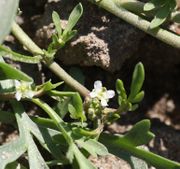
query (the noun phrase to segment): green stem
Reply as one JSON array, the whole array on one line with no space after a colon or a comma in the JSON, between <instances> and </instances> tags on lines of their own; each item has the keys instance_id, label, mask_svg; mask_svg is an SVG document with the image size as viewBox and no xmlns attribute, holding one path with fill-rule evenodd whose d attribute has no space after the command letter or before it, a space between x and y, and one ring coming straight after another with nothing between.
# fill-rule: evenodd
<instances>
[{"instance_id":1,"label":"green stem","mask_svg":"<svg viewBox=\"0 0 180 169\"><path fill-rule=\"evenodd\" d=\"M29 51L35 55L44 55L44 53L31 39L19 26L19 25L14 22L13 21L12 28L11 30L14 35L21 43L22 44L26 47L28 51Z\"/></svg>"},{"instance_id":2,"label":"green stem","mask_svg":"<svg viewBox=\"0 0 180 169\"><path fill-rule=\"evenodd\" d=\"M57 130L57 127L54 123L52 119L40 117L32 116L30 116L30 119L37 124L47 128L49 128Z\"/></svg>"},{"instance_id":3,"label":"green stem","mask_svg":"<svg viewBox=\"0 0 180 169\"><path fill-rule=\"evenodd\" d=\"M179 36L175 34L165 30L161 28L151 29L150 28L150 22L147 22L149 21L143 19L137 15L136 15L121 7L116 4L116 0L102 0L98 2L96 2L93 0L88 0L93 3L94 3L100 7L101 7L113 14L129 23L138 28L164 42L174 47L179 48L180 48L180 38Z\"/></svg>"},{"instance_id":4,"label":"green stem","mask_svg":"<svg viewBox=\"0 0 180 169\"><path fill-rule=\"evenodd\" d=\"M73 95L77 93L75 92L68 92L53 90L52 90L47 93L51 96L55 96L64 97L64 96L69 97L73 96Z\"/></svg>"},{"instance_id":5,"label":"green stem","mask_svg":"<svg viewBox=\"0 0 180 169\"><path fill-rule=\"evenodd\" d=\"M145 3L141 2L137 0L115 0L114 2L118 5L116 6L120 6L128 10L129 11L130 11L139 15L142 14L146 16L147 17L152 17L156 14L157 10L147 11L145 11L143 10ZM173 12L170 17L169 19L170 21L180 23L180 12L178 11L174 12Z\"/></svg>"},{"instance_id":6,"label":"green stem","mask_svg":"<svg viewBox=\"0 0 180 169\"><path fill-rule=\"evenodd\" d=\"M51 63L45 61L46 66L61 79L65 81L66 85L67 84L74 89L79 92L82 96L87 97L89 94L89 90L82 85L74 79L66 72L62 69L60 65L59 65L55 62L54 61ZM43 50L39 48L25 32L21 29L19 25L14 22L12 26L12 32L17 39L26 47L28 51L34 54L44 56L44 54Z\"/></svg>"},{"instance_id":7,"label":"green stem","mask_svg":"<svg viewBox=\"0 0 180 169\"><path fill-rule=\"evenodd\" d=\"M110 153L116 154L114 155L118 155L121 150L124 150L129 153L136 157L137 157L144 160L150 164L158 168L159 169L180 169L180 164L176 162L170 160L160 156L148 151L144 150L140 148L138 148L128 144L127 143L123 138L116 136L112 136L108 134L103 133L100 137L100 142L101 142L109 148ZM115 152L113 151L114 149L115 151ZM118 150L119 148L119 151ZM112 152L111 151L112 149Z\"/></svg>"},{"instance_id":8,"label":"green stem","mask_svg":"<svg viewBox=\"0 0 180 169\"><path fill-rule=\"evenodd\" d=\"M39 99L32 99L33 104L34 103L43 109L50 117L53 121L57 127L62 133L62 134L66 140L69 145L71 145L73 142L72 138L68 135L62 124L63 122L64 124L64 122L58 114L47 104Z\"/></svg>"},{"instance_id":9,"label":"green stem","mask_svg":"<svg viewBox=\"0 0 180 169\"><path fill-rule=\"evenodd\" d=\"M88 96L90 91L86 88L73 78L59 66L56 62L53 62L47 65L47 67L55 74L60 78L64 80L65 82L66 83L76 91L78 91L82 96L86 97Z\"/></svg>"}]
</instances>

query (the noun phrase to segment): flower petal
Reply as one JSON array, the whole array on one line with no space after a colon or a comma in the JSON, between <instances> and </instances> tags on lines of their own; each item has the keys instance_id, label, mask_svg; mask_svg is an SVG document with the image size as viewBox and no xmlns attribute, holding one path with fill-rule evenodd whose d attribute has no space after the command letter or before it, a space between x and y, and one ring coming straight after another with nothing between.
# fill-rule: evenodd
<instances>
[{"instance_id":1,"label":"flower petal","mask_svg":"<svg viewBox=\"0 0 180 169\"><path fill-rule=\"evenodd\" d=\"M108 106L107 101L105 99L101 99L101 105L104 107Z\"/></svg>"},{"instance_id":2,"label":"flower petal","mask_svg":"<svg viewBox=\"0 0 180 169\"><path fill-rule=\"evenodd\" d=\"M17 91L15 95L15 98L18 100L16 101L20 101L22 97L22 93L18 91Z\"/></svg>"},{"instance_id":3,"label":"flower petal","mask_svg":"<svg viewBox=\"0 0 180 169\"><path fill-rule=\"evenodd\" d=\"M34 93L35 92L28 90L30 91L25 92L24 95L26 97L31 99L32 97L33 99Z\"/></svg>"},{"instance_id":4,"label":"flower petal","mask_svg":"<svg viewBox=\"0 0 180 169\"><path fill-rule=\"evenodd\" d=\"M113 98L115 95L115 91L113 90L109 90L105 93L107 94L107 98Z\"/></svg>"},{"instance_id":5,"label":"flower petal","mask_svg":"<svg viewBox=\"0 0 180 169\"><path fill-rule=\"evenodd\" d=\"M96 90L100 90L102 87L102 82L98 80L99 81L95 81L94 84L94 89Z\"/></svg>"},{"instance_id":6,"label":"flower petal","mask_svg":"<svg viewBox=\"0 0 180 169\"><path fill-rule=\"evenodd\" d=\"M21 84L18 80L15 80L14 83L15 87L18 88L22 85Z\"/></svg>"},{"instance_id":7,"label":"flower petal","mask_svg":"<svg viewBox=\"0 0 180 169\"><path fill-rule=\"evenodd\" d=\"M91 92L89 93L91 94L89 94L91 98L93 98L97 97L97 93L93 91Z\"/></svg>"}]
</instances>

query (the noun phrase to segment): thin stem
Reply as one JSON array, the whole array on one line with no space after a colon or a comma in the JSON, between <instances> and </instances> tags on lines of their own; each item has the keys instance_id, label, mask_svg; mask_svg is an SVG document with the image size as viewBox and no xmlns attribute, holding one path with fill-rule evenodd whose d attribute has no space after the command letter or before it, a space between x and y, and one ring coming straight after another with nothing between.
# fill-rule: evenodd
<instances>
[{"instance_id":1,"label":"thin stem","mask_svg":"<svg viewBox=\"0 0 180 169\"><path fill-rule=\"evenodd\" d=\"M62 134L66 140L68 144L71 144L73 142L72 138L68 135L66 131L62 125L63 122L64 124L64 122L58 114L47 104L39 99L32 99L33 104L34 103L43 109L50 117L53 121L57 127L62 133Z\"/></svg>"},{"instance_id":2,"label":"thin stem","mask_svg":"<svg viewBox=\"0 0 180 169\"><path fill-rule=\"evenodd\" d=\"M66 83L76 91L78 91L82 96L86 97L88 96L90 91L85 87L78 82L73 78L59 66L56 62L53 62L47 65L47 67L55 74L60 78L64 80L65 82Z\"/></svg>"},{"instance_id":3,"label":"thin stem","mask_svg":"<svg viewBox=\"0 0 180 169\"><path fill-rule=\"evenodd\" d=\"M21 43L22 44L27 48L27 50L35 55L44 55L44 53L31 39L19 26L19 25L14 22L13 21L12 28L11 30L14 35Z\"/></svg>"},{"instance_id":4,"label":"thin stem","mask_svg":"<svg viewBox=\"0 0 180 169\"><path fill-rule=\"evenodd\" d=\"M89 90L82 85L77 81L71 77L68 73L63 70L60 65L59 65L55 62L54 61L51 63L45 61L46 66L61 79L65 81L65 83L80 93L82 96L87 97L89 93ZM43 50L39 48L25 32L21 29L19 25L14 22L12 26L12 32L17 39L26 47L28 51L32 53L38 55L36 54L44 56L44 54Z\"/></svg>"},{"instance_id":5,"label":"thin stem","mask_svg":"<svg viewBox=\"0 0 180 169\"><path fill-rule=\"evenodd\" d=\"M150 22L147 22L149 21L143 19L137 15L136 15L121 7L116 4L116 0L102 0L98 2L96 2L93 0L88 0L93 3L94 3L100 7L104 8L105 9L111 13L122 19L136 27L151 35L164 42L174 47L179 48L180 48L180 38L179 36L175 34L165 30L161 28L151 29L150 28Z\"/></svg>"}]
</instances>

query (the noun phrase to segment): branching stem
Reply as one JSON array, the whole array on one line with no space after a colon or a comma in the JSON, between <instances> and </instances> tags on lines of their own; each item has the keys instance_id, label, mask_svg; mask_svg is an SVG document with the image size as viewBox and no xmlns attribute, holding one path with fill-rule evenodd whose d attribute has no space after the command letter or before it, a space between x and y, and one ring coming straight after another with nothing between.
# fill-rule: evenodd
<instances>
[{"instance_id":1,"label":"branching stem","mask_svg":"<svg viewBox=\"0 0 180 169\"><path fill-rule=\"evenodd\" d=\"M77 81L74 79L67 73L61 68L61 66L54 61L50 63L46 61L45 60L45 65L55 74L61 79L68 85L80 93L82 96L87 97L89 93L89 90L82 85ZM42 49L38 47L26 33L21 29L19 25L14 22L12 26L12 32L17 39L27 48L27 50L35 55L39 55L44 56L44 53Z\"/></svg>"}]
</instances>

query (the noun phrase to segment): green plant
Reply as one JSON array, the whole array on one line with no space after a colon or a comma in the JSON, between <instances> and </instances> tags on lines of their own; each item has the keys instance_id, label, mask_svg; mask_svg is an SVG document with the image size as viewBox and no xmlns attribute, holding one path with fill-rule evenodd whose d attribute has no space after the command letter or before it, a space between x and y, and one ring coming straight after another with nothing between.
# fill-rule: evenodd
<instances>
[{"instance_id":1,"label":"green plant","mask_svg":"<svg viewBox=\"0 0 180 169\"><path fill-rule=\"evenodd\" d=\"M29 169L47 169L53 166L72 164L73 168L90 169L95 168L91 162L87 159L89 155L98 156L102 156L111 153L126 159L134 169L143 168L147 168L146 162L152 165L158 168L179 169L180 165L179 163L169 160L154 154L139 147L149 142L155 136L150 131L150 120L144 120L138 123L124 136L118 135L114 136L103 133L104 126L117 120L123 111L134 111L138 106L144 96L144 91L141 90L145 77L144 68L142 63L138 63L135 68L133 73L129 96L128 96L123 83L119 78L116 82L116 91L118 95L118 101L119 107L116 109L108 107L108 102L116 93L112 90L107 90L99 80L94 83L94 88L91 92L65 72L54 60L56 52L66 44L77 32L73 29L82 14L82 5L78 4L71 13L66 27L63 31L60 25L59 15L54 11L52 16L56 31L47 50L40 49L25 33L15 22L12 25L12 32L17 39L22 43L33 56L22 55L15 52L3 45L0 46L0 54L1 58L0 63L0 97L2 101L10 102L11 108L8 110L0 110L0 121L13 125L19 132L19 137L14 141L0 146L0 169L8 168L26 168L18 160L23 154L28 157ZM23 72L6 63L3 58L7 57L13 60L30 64L36 64L41 62L45 65L68 85L72 87L75 91L70 92L57 90L58 86L62 85L63 82L53 84L49 81L39 85L35 84L33 79ZM23 106L24 101L33 103L50 116L46 118L37 116L28 116ZM42 148L49 153L50 161L44 160L36 143L39 142ZM47 103L43 102L43 96L48 96L59 106L54 109ZM64 118L66 115L72 121L65 121ZM130 156L132 155L146 161L139 160Z\"/></svg>"},{"instance_id":2,"label":"green plant","mask_svg":"<svg viewBox=\"0 0 180 169\"><path fill-rule=\"evenodd\" d=\"M170 21L177 23L180 23L180 13L177 9L176 1L174 0L151 0L147 3L144 3L137 0L97 0L99 1L93 0L88 0L88 1L93 3L122 19L143 31L168 44L174 47L179 48L180 48L180 39L179 35L177 35L168 30L164 29L162 26L165 22Z\"/></svg>"}]
</instances>

